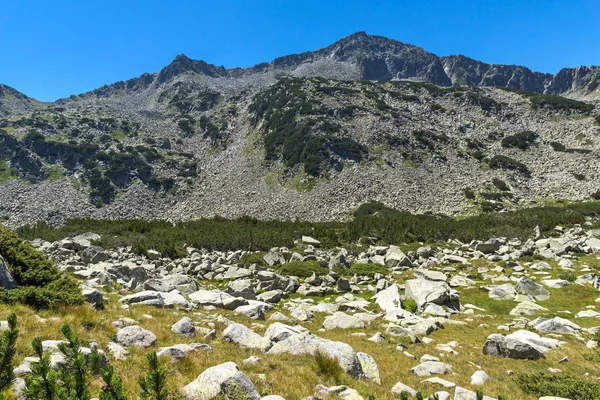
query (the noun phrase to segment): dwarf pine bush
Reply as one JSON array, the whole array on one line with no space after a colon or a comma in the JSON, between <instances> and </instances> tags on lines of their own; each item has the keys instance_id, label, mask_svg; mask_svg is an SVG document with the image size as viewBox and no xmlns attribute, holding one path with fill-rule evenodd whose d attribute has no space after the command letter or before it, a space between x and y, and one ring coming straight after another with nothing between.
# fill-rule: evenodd
<instances>
[{"instance_id":1,"label":"dwarf pine bush","mask_svg":"<svg viewBox=\"0 0 600 400\"><path fill-rule=\"evenodd\" d=\"M139 394L141 399L148 400L166 400L170 398L170 396L166 388L166 368L159 363L156 352L153 352L147 355L148 369L146 376L138 379L138 383L141 389Z\"/></svg>"}]
</instances>

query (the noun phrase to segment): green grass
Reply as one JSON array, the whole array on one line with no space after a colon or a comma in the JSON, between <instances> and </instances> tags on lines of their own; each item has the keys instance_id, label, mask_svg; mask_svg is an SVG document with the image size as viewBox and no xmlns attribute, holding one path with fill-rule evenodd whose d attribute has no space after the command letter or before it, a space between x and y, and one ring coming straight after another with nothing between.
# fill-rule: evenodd
<instances>
[{"instance_id":1,"label":"green grass","mask_svg":"<svg viewBox=\"0 0 600 400\"><path fill-rule=\"evenodd\" d=\"M16 178L16 174L14 170L8 167L5 161L0 161L0 184L4 183L12 179Z\"/></svg>"}]
</instances>

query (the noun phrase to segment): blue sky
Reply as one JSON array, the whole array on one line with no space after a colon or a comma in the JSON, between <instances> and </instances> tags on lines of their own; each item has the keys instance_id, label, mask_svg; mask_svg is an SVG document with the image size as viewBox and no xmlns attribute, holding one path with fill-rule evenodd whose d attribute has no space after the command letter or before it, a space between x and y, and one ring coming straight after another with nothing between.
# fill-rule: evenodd
<instances>
[{"instance_id":1,"label":"blue sky","mask_svg":"<svg viewBox=\"0 0 600 400\"><path fill-rule=\"evenodd\" d=\"M600 64L600 1L594 0L472 0L468 1L338 0L269 1L263 0L179 0L166 1L144 0L0 0L0 81L34 98L49 101L91 90L105 84L138 76L145 72L157 72L181 52L192 58L228 67L246 67L283 55L322 48L347 35L359 31L385 36L419 46L439 55L462 54L485 62L524 65L536 71L556 73L562 67Z\"/></svg>"}]
</instances>

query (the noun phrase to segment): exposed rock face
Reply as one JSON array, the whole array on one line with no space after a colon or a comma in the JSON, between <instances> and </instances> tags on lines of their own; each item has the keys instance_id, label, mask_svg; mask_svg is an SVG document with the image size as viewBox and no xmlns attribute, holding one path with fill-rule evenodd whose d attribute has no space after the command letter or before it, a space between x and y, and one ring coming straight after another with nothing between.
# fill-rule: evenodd
<instances>
[{"instance_id":1,"label":"exposed rock face","mask_svg":"<svg viewBox=\"0 0 600 400\"><path fill-rule=\"evenodd\" d=\"M598 189L592 179L577 180L572 173L591 177L598 173L595 163L584 162L600 147L593 138L597 130L592 118L580 118L585 110L554 108L543 100L532 112L532 97L491 87L498 86L591 99L599 98L600 67L565 69L554 76L532 72L524 67L486 64L460 56L439 57L415 46L361 32L348 36L321 50L285 56L247 69L226 69L180 55L160 72L105 86L86 94L48 104L39 103L5 86L0 87L0 161L9 168L9 180L0 184L0 217L14 227L42 220L57 226L72 218L125 218L186 220L217 215L233 218L248 215L263 219L342 219L360 204L375 199L389 206L417 212L435 211L446 214L461 214L470 204L462 190L486 191L492 177L511 182L511 193L502 202L548 198L586 199ZM308 101L316 108L295 122L313 124L302 140L320 138L327 153L317 167L286 159L280 151L272 151L263 128L273 122L273 113L260 114L283 93L298 93L297 98L282 99L290 109ZM505 148L493 133L505 132L508 137L526 128L540 135L532 149ZM481 169L481 164L501 154L528 167L520 173L512 168ZM310 192L288 190L304 171L309 175ZM395 250L383 260L387 267L410 266ZM70 142L57 140L56 131L74 132ZM484 85L483 90L456 89L451 85ZM549 143L558 143L571 151L554 151ZM336 141L325 139L330 126ZM268 258L269 264L282 261L277 256ZM414 82L434 83L438 88ZM229 193L226 202L219 193ZM153 250L146 256L158 258ZM312 117L327 124L315 124ZM376 84L359 79L381 81Z\"/></svg>"},{"instance_id":2,"label":"exposed rock face","mask_svg":"<svg viewBox=\"0 0 600 400\"><path fill-rule=\"evenodd\" d=\"M525 359L536 360L544 357L544 353L561 345L561 342L555 339L543 338L536 334L525 330L521 330L505 337L499 334L493 334L488 337L483 348L483 354L519 359Z\"/></svg>"},{"instance_id":3,"label":"exposed rock face","mask_svg":"<svg viewBox=\"0 0 600 400\"><path fill-rule=\"evenodd\" d=\"M10 272L8 265L0 254L0 287L7 289L13 289L19 286L18 284Z\"/></svg>"}]
</instances>

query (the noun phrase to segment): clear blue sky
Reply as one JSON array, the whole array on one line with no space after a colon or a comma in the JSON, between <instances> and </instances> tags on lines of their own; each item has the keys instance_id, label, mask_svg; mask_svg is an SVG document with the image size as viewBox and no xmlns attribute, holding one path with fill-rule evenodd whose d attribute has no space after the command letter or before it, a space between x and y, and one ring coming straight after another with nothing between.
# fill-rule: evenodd
<instances>
[{"instance_id":1,"label":"clear blue sky","mask_svg":"<svg viewBox=\"0 0 600 400\"><path fill-rule=\"evenodd\" d=\"M0 0L0 81L34 98L47 101L85 92L106 84L135 77L145 72L157 72L180 53L218 65L247 67L283 55L322 48L347 35L359 31L385 36L422 47L439 55L462 54L487 62L524 65L534 70L554 73L563 67L600 64L600 0L468 0L460 1L413 0L336 0L271 1L261 0L174 0L170 1L136 0Z\"/></svg>"}]
</instances>

